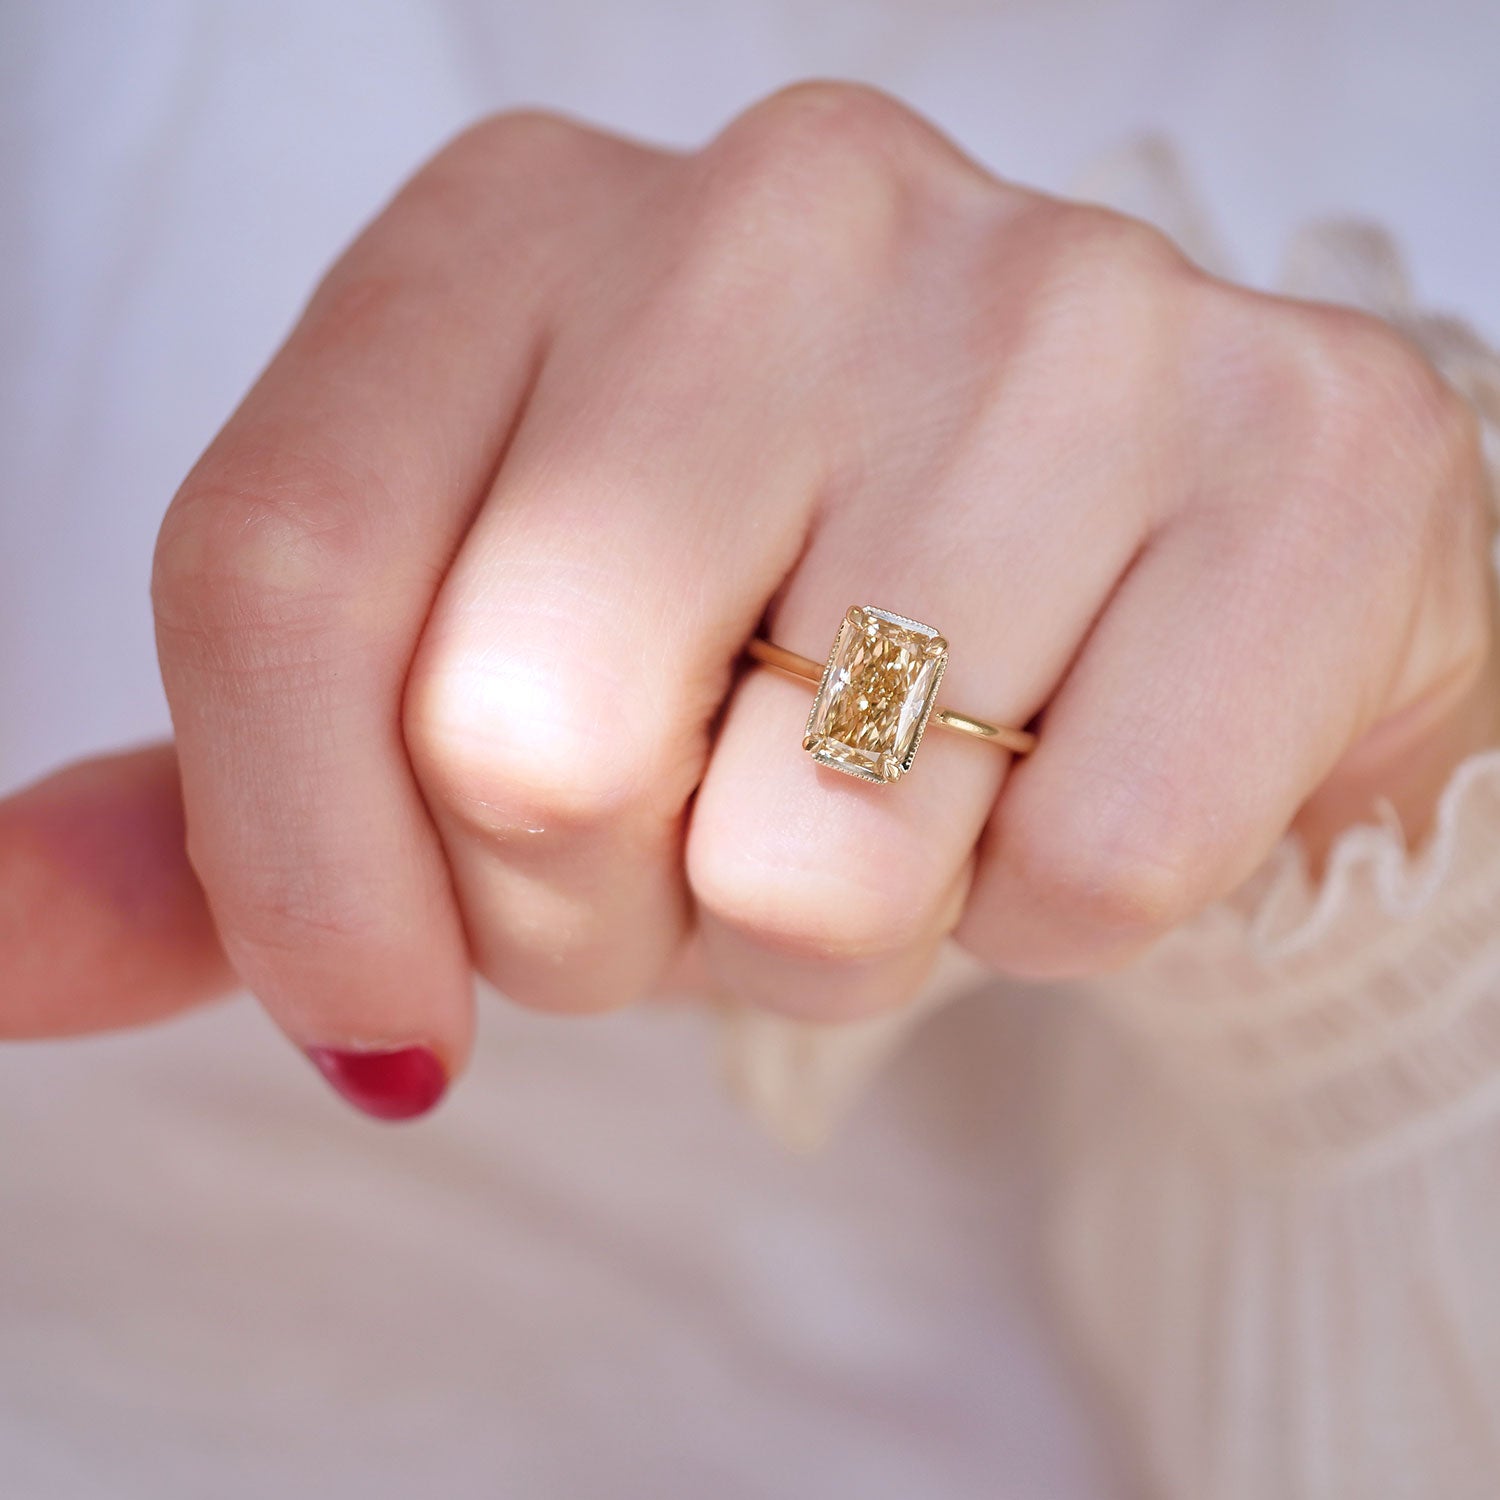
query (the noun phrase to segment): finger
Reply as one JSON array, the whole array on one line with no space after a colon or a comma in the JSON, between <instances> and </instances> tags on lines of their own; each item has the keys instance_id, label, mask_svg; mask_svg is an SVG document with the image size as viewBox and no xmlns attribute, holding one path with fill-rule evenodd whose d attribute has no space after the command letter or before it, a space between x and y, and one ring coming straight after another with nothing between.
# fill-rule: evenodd
<instances>
[{"instance_id":1,"label":"finger","mask_svg":"<svg viewBox=\"0 0 1500 1500\"><path fill-rule=\"evenodd\" d=\"M1483 587L1471 559L1456 566L1449 586L1430 592L1409 527L1375 522L1367 509L1313 495L1284 509L1266 503L1199 515L1162 533L1132 571L1045 715L1038 748L1007 785L981 846L979 868L957 936L978 958L1008 971L1038 976L1084 973L1120 964L1182 919L1241 884L1268 855L1315 788L1323 784L1386 704L1402 701L1402 681L1440 685L1473 680L1466 635L1423 616L1422 598L1482 603Z\"/></svg>"},{"instance_id":2,"label":"finger","mask_svg":"<svg viewBox=\"0 0 1500 1500\"><path fill-rule=\"evenodd\" d=\"M691 922L681 866L684 810L701 776L710 734L741 647L802 546L819 475L817 366L789 367L784 353L809 310L792 298L759 298L760 315L744 319L740 299L724 299L725 262L711 229L687 237L665 278L575 344L555 348L482 515L476 520L433 612L407 695L407 739L443 835L480 969L507 995L528 1006L582 1013L622 1004L652 989L672 960Z\"/></svg>"},{"instance_id":3,"label":"finger","mask_svg":"<svg viewBox=\"0 0 1500 1500\"><path fill-rule=\"evenodd\" d=\"M1172 246L1144 227L1111 220L1109 228L1050 209L988 226L947 271L956 286L1013 288L985 317L971 317L975 298L960 299L963 339L932 338L931 311L910 334L886 330L903 378L892 386L875 371L855 373L847 385L865 432L880 433L880 463L863 465L845 492L829 496L771 628L779 644L819 660L846 606L869 603L936 627L951 645L939 699L964 713L1013 725L1025 724L1052 694L1126 568L1161 518L1167 476L1181 460L1175 379L1183 302L1200 278ZM934 727L923 741L916 769L896 786L870 786L819 768L799 749L808 700L772 673L754 672L738 689L694 811L687 853L704 943L722 982L748 1001L814 1020L856 1017L904 1002L965 900L973 849L1006 775L1006 758L993 747ZM911 398L936 358L951 421L934 427Z\"/></svg>"},{"instance_id":4,"label":"finger","mask_svg":"<svg viewBox=\"0 0 1500 1500\"><path fill-rule=\"evenodd\" d=\"M394 1117L429 1108L465 1057L472 1027L470 965L440 845L404 755L399 710L402 685L423 620L526 392L562 267L547 233L558 190L545 184L571 162L579 131L521 121L463 137L401 193L327 279L294 334L183 487L163 525L155 578L159 647L180 750L190 849L230 959L279 1024L344 1092L373 1113Z\"/></svg>"},{"instance_id":5,"label":"finger","mask_svg":"<svg viewBox=\"0 0 1500 1500\"><path fill-rule=\"evenodd\" d=\"M901 1003L915 991L942 938L956 922L967 888L971 850L1005 775L1006 757L989 745L931 727L912 771L895 785L873 786L816 765L800 746L808 709L807 689L765 670L746 676L734 697L695 808L688 849L689 874L701 909L704 946L722 982L742 999L790 1014L822 1020L853 1018ZM870 602L939 628L951 647L939 698L962 711L1012 724L1024 724L1044 701L1129 557L1144 526L1145 473L1114 465L1120 503L1096 514L1084 444L1073 439L1081 469L1069 478L1041 473L1054 449L1042 435L1033 447L1013 443L1004 421L971 439L971 449L952 460L947 484L915 527L904 495L871 493L831 506L770 627L779 645L821 659L846 605ZM1072 538L1087 523L1093 543L1081 554ZM1046 484L1048 507L1023 503Z\"/></svg>"},{"instance_id":6,"label":"finger","mask_svg":"<svg viewBox=\"0 0 1500 1500\"><path fill-rule=\"evenodd\" d=\"M0 801L0 1037L11 1039L74 1035L144 1024L225 992L234 980L217 938L201 889L187 861L176 758L171 747L162 746L78 763Z\"/></svg>"}]
</instances>

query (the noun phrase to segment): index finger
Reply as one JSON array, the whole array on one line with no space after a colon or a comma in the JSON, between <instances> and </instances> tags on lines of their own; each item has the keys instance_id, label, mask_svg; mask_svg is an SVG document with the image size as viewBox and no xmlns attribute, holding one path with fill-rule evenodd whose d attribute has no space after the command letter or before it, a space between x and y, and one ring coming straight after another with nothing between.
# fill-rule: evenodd
<instances>
[{"instance_id":1,"label":"index finger","mask_svg":"<svg viewBox=\"0 0 1500 1500\"><path fill-rule=\"evenodd\" d=\"M190 850L231 961L276 1020L344 1094L387 1119L421 1112L435 1103L467 1054L472 1028L471 967L444 857L403 747L399 707L408 666L434 595L503 448L545 344L545 320L562 272L559 187L594 138L556 121L495 121L461 139L419 174L333 270L290 339L182 488L162 527L154 589L162 670L177 732Z\"/></svg>"}]
</instances>

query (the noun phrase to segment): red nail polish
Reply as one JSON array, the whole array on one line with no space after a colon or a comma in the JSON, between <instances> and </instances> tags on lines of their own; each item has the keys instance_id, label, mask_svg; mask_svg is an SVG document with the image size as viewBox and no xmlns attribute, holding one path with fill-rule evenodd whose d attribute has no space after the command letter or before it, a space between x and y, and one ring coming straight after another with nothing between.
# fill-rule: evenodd
<instances>
[{"instance_id":1,"label":"red nail polish","mask_svg":"<svg viewBox=\"0 0 1500 1500\"><path fill-rule=\"evenodd\" d=\"M448 1079L435 1054L421 1046L382 1051L354 1051L315 1047L307 1049L307 1055L326 1080L351 1104L374 1118L391 1121L411 1119L426 1113L438 1103L447 1089Z\"/></svg>"}]
</instances>

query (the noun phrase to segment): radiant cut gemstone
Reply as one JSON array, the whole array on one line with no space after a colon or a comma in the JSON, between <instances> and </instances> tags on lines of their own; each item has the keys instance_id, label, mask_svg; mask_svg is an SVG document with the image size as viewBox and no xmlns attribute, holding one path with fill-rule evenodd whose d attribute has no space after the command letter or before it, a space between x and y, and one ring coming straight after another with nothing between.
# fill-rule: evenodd
<instances>
[{"instance_id":1,"label":"radiant cut gemstone","mask_svg":"<svg viewBox=\"0 0 1500 1500\"><path fill-rule=\"evenodd\" d=\"M892 782L909 769L934 703L947 658L947 642L930 626L872 607L851 607L841 624L809 716L804 745L819 763L876 783Z\"/></svg>"}]
</instances>

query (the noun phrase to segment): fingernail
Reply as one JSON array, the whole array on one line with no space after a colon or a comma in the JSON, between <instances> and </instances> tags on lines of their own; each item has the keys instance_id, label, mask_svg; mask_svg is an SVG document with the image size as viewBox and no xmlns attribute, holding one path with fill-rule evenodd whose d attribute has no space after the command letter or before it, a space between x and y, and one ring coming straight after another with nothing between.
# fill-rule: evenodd
<instances>
[{"instance_id":1,"label":"fingernail","mask_svg":"<svg viewBox=\"0 0 1500 1500\"><path fill-rule=\"evenodd\" d=\"M425 1047L413 1047L381 1051L355 1051L316 1047L306 1049L308 1057L334 1089L352 1105L374 1118L390 1121L407 1120L425 1114L441 1100L449 1082L436 1056Z\"/></svg>"}]
</instances>

